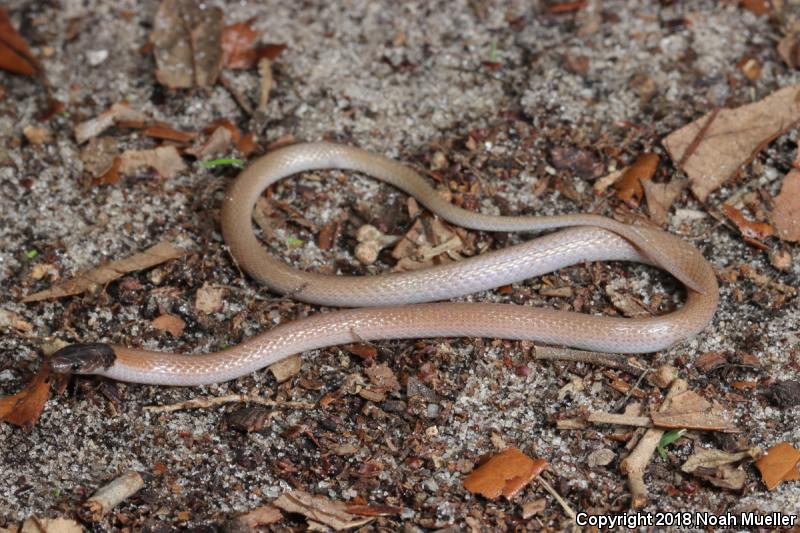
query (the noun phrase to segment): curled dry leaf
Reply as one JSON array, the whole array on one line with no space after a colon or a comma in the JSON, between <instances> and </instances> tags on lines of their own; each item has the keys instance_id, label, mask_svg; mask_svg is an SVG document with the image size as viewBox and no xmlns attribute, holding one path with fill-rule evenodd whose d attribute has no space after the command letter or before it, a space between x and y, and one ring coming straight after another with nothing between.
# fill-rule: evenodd
<instances>
[{"instance_id":1,"label":"curled dry leaf","mask_svg":"<svg viewBox=\"0 0 800 533\"><path fill-rule=\"evenodd\" d=\"M696 448L694 452L681 467L682 471L696 476L707 481L716 486L731 490L742 490L746 481L746 476L743 468L731 466L745 459L757 459L763 455L763 451L758 448L753 448L736 453L729 453L721 450Z\"/></svg>"},{"instance_id":2,"label":"curled dry leaf","mask_svg":"<svg viewBox=\"0 0 800 533\"><path fill-rule=\"evenodd\" d=\"M149 125L143 130L142 134L149 137L176 142L181 144L188 143L196 137L196 134L192 132L186 132L178 130L165 123L158 122Z\"/></svg>"},{"instance_id":3,"label":"curled dry leaf","mask_svg":"<svg viewBox=\"0 0 800 533\"><path fill-rule=\"evenodd\" d=\"M275 60L286 47L286 44L267 44L259 47L255 46L257 35L248 22L234 24L224 27L222 35L223 63L226 68L235 69L249 69L254 67L260 59Z\"/></svg>"},{"instance_id":4,"label":"curled dry leaf","mask_svg":"<svg viewBox=\"0 0 800 533\"><path fill-rule=\"evenodd\" d=\"M752 221L746 218L740 210L728 204L722 204L722 212L735 224L744 237L757 240L764 240L774 234L774 229L769 224L762 222Z\"/></svg>"},{"instance_id":5,"label":"curled dry leaf","mask_svg":"<svg viewBox=\"0 0 800 533\"><path fill-rule=\"evenodd\" d=\"M24 428L32 427L38 419L49 396L51 380L51 372L48 364L43 364L26 388L11 396L0 398L0 420Z\"/></svg>"},{"instance_id":6,"label":"curled dry leaf","mask_svg":"<svg viewBox=\"0 0 800 533\"><path fill-rule=\"evenodd\" d=\"M316 496L301 490L294 490L283 493L273 504L286 512L302 514L309 520L309 525L315 524L323 524L335 530L343 530L362 526L372 521L372 517L363 518L347 511L347 503L333 501L323 496Z\"/></svg>"},{"instance_id":7,"label":"curled dry leaf","mask_svg":"<svg viewBox=\"0 0 800 533\"><path fill-rule=\"evenodd\" d=\"M669 210L675 200L681 192L690 184L688 179L673 178L669 183L656 183L652 181L646 181L642 182L648 209L651 219L660 225L666 224Z\"/></svg>"},{"instance_id":8,"label":"curled dry leaf","mask_svg":"<svg viewBox=\"0 0 800 533\"><path fill-rule=\"evenodd\" d=\"M41 70L40 64L29 48L24 38L14 29L7 12L3 7L0 7L0 69L21 75L32 76L39 74Z\"/></svg>"},{"instance_id":9,"label":"curled dry leaf","mask_svg":"<svg viewBox=\"0 0 800 533\"><path fill-rule=\"evenodd\" d=\"M223 56L221 42L224 12L219 8L191 0L163 0L155 16L151 38L157 68L155 74L158 82L170 88L208 87L215 84L222 66Z\"/></svg>"},{"instance_id":10,"label":"curled dry leaf","mask_svg":"<svg viewBox=\"0 0 800 533\"><path fill-rule=\"evenodd\" d=\"M701 201L705 201L709 194L735 175L742 167L748 163L768 144L777 137L795 126L800 120L800 86L794 85L779 90L759 101L733 109L715 110L674 132L664 139L663 143L676 165L684 170L691 181L691 190Z\"/></svg>"},{"instance_id":11,"label":"curled dry leaf","mask_svg":"<svg viewBox=\"0 0 800 533\"><path fill-rule=\"evenodd\" d=\"M134 174L142 168L153 168L159 176L166 179L171 178L181 173L187 168L177 149L173 146L162 146L154 149L144 150L129 150L122 153L120 157L120 164L119 171L123 174L129 175Z\"/></svg>"},{"instance_id":12,"label":"curled dry leaf","mask_svg":"<svg viewBox=\"0 0 800 533\"><path fill-rule=\"evenodd\" d=\"M49 289L29 295L22 299L23 304L32 302L63 297L82 293L96 286L103 286L127 273L145 269L185 255L186 251L166 242L161 242L146 250L121 260L112 262L89 271L81 273L54 286Z\"/></svg>"},{"instance_id":13,"label":"curled dry leaf","mask_svg":"<svg viewBox=\"0 0 800 533\"><path fill-rule=\"evenodd\" d=\"M233 519L231 525L228 529L229 531L238 532L256 531L265 526L277 523L282 520L283 516L279 509L271 505L265 505L247 512Z\"/></svg>"},{"instance_id":14,"label":"curled dry leaf","mask_svg":"<svg viewBox=\"0 0 800 533\"><path fill-rule=\"evenodd\" d=\"M785 36L781 38L777 46L777 52L789 68L796 69L800 68L800 32L791 29Z\"/></svg>"},{"instance_id":15,"label":"curled dry leaf","mask_svg":"<svg viewBox=\"0 0 800 533\"><path fill-rule=\"evenodd\" d=\"M800 480L800 450L796 449L790 444L786 442L782 442L770 448L764 456L756 462L756 465L768 490L772 490L778 486L782 481L791 481Z\"/></svg>"},{"instance_id":16,"label":"curled dry leaf","mask_svg":"<svg viewBox=\"0 0 800 533\"><path fill-rule=\"evenodd\" d=\"M780 193L774 200L774 208L770 214L770 219L777 230L779 238L785 241L794 242L800 241L800 170L794 168L785 176ZM796 160L795 165L800 166Z\"/></svg>"},{"instance_id":17,"label":"curled dry leaf","mask_svg":"<svg viewBox=\"0 0 800 533\"><path fill-rule=\"evenodd\" d=\"M75 136L78 143L81 144L98 135L116 123L125 122L142 123L148 120L147 116L124 103L115 103L106 111L94 118L80 123L75 128Z\"/></svg>"},{"instance_id":18,"label":"curled dry leaf","mask_svg":"<svg viewBox=\"0 0 800 533\"><path fill-rule=\"evenodd\" d=\"M464 487L470 492L480 494L489 499L497 499L500 495L510 499L530 483L548 464L544 459L532 459L516 448L511 447L496 455L470 473L464 480Z\"/></svg>"},{"instance_id":19,"label":"curled dry leaf","mask_svg":"<svg viewBox=\"0 0 800 533\"><path fill-rule=\"evenodd\" d=\"M639 156L634 163L627 168L620 179L614 185L617 191L616 196L622 201L631 207L637 207L644 194L643 186L645 182L651 181L657 169L659 161L659 156L654 153L644 153Z\"/></svg>"}]
</instances>

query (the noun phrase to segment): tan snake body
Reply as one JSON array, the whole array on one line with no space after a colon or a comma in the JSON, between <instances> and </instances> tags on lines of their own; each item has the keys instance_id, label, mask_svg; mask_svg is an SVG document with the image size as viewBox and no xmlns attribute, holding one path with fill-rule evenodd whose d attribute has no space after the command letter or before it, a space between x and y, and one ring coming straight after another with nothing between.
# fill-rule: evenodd
<instances>
[{"instance_id":1,"label":"tan snake body","mask_svg":"<svg viewBox=\"0 0 800 533\"><path fill-rule=\"evenodd\" d=\"M700 332L712 318L718 302L718 287L713 269L694 246L661 230L625 224L597 215L572 215L537 217L509 217L484 215L461 209L447 202L416 172L384 157L355 148L326 143L296 144L267 154L250 165L230 186L222 207L221 221L224 238L240 267L273 290L310 303L353 308L321 313L282 324L223 352L199 355L161 353L104 344L74 344L52 355L49 363L58 372L97 374L121 381L169 385L194 385L227 381L254 371L295 353L361 340L465 336L530 340L600 351L643 353L665 348ZM296 270L268 253L259 243L253 231L251 216L255 202L264 189L279 179L304 171L339 168L357 171L385 181L413 196L434 213L451 222L474 230L526 232L568 228L521 244L460 261L417 271L360 277L333 276ZM636 319L596 316L510 304L468 303L426 303L505 285L581 262L623 260L647 263L668 271L688 288L685 306L667 315Z\"/></svg>"}]
</instances>

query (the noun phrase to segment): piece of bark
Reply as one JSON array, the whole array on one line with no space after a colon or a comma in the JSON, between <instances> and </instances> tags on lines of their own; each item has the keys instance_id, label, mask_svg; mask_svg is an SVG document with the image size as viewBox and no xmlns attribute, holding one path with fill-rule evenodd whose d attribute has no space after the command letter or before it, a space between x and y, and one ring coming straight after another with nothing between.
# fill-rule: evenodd
<instances>
[{"instance_id":1,"label":"piece of bark","mask_svg":"<svg viewBox=\"0 0 800 533\"><path fill-rule=\"evenodd\" d=\"M158 82L170 88L208 87L215 84L222 66L223 56L221 42L224 14L220 8L191 0L163 0L155 16L151 38L157 68L155 74Z\"/></svg>"},{"instance_id":2,"label":"piece of bark","mask_svg":"<svg viewBox=\"0 0 800 533\"><path fill-rule=\"evenodd\" d=\"M144 251L120 260L109 263L86 272L81 273L50 288L27 296L22 299L23 303L59 298L82 293L95 286L103 286L127 273L139 271L185 255L186 251L166 242L161 242Z\"/></svg>"},{"instance_id":3,"label":"piece of bark","mask_svg":"<svg viewBox=\"0 0 800 533\"><path fill-rule=\"evenodd\" d=\"M718 406L713 404L694 391L688 390L674 396L668 408L651 413L651 419L656 427L671 429L690 429L731 432L740 431L726 418L726 414Z\"/></svg>"},{"instance_id":4,"label":"piece of bark","mask_svg":"<svg viewBox=\"0 0 800 533\"><path fill-rule=\"evenodd\" d=\"M691 181L691 190L700 201L705 201L710 193L735 176L738 171L749 162L767 145L778 136L796 126L800 119L800 86L794 85L779 90L759 101L736 108L715 110L672 133L662 141L675 163L685 171Z\"/></svg>"}]
</instances>

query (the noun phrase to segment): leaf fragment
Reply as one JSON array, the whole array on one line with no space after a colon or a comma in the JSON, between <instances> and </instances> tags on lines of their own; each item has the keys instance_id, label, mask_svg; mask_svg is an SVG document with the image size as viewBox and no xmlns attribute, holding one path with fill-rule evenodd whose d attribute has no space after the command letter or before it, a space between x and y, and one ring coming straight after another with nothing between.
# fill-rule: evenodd
<instances>
[{"instance_id":1,"label":"leaf fragment","mask_svg":"<svg viewBox=\"0 0 800 533\"><path fill-rule=\"evenodd\" d=\"M275 506L287 512L301 514L309 520L309 525L315 524L323 524L338 531L362 526L372 521L374 517L360 517L347 511L347 504L329 499L323 496L314 495L301 490L286 491L273 502Z\"/></svg>"},{"instance_id":2,"label":"leaf fragment","mask_svg":"<svg viewBox=\"0 0 800 533\"><path fill-rule=\"evenodd\" d=\"M791 169L784 178L780 193L775 198L773 203L774 207L770 214L770 219L777 230L778 236L781 240L792 242L796 242L800 241L800 168L800 155L795 162L796 168Z\"/></svg>"},{"instance_id":3,"label":"leaf fragment","mask_svg":"<svg viewBox=\"0 0 800 533\"><path fill-rule=\"evenodd\" d=\"M15 394L0 398L0 420L24 428L30 428L35 424L39 417L49 396L51 381L51 372L48 364L43 364L31 381L24 389Z\"/></svg>"},{"instance_id":4,"label":"leaf fragment","mask_svg":"<svg viewBox=\"0 0 800 533\"><path fill-rule=\"evenodd\" d=\"M175 146L161 146L153 149L143 150L128 150L122 153L120 157L119 173L129 175L134 174L142 168L153 168L160 177L167 179L177 176L187 168L187 167Z\"/></svg>"},{"instance_id":5,"label":"leaf fragment","mask_svg":"<svg viewBox=\"0 0 800 533\"><path fill-rule=\"evenodd\" d=\"M785 442L781 442L768 449L765 455L756 462L756 466L759 470L763 480L769 491L772 490L784 481L800 480L800 450L795 448L789 443Z\"/></svg>"},{"instance_id":6,"label":"leaf fragment","mask_svg":"<svg viewBox=\"0 0 800 533\"><path fill-rule=\"evenodd\" d=\"M41 67L38 61L31 51L26 41L16 30L11 23L7 10L0 6L0 68L13 73L28 76L34 76L41 72Z\"/></svg>"},{"instance_id":7,"label":"leaf fragment","mask_svg":"<svg viewBox=\"0 0 800 533\"><path fill-rule=\"evenodd\" d=\"M496 455L470 473L464 480L464 487L470 492L480 494L489 499L495 499L502 495L509 500L532 481L549 464L543 459L532 459L516 448L510 447Z\"/></svg>"}]
</instances>

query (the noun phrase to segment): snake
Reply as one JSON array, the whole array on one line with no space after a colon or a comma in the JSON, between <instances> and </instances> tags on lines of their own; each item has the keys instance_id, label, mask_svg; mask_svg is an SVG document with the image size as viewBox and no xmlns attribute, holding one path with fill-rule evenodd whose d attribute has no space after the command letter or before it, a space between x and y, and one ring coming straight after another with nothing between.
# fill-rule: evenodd
<instances>
[{"instance_id":1,"label":"snake","mask_svg":"<svg viewBox=\"0 0 800 533\"><path fill-rule=\"evenodd\" d=\"M522 340L602 352L641 354L665 349L700 333L712 319L720 297L714 269L695 246L676 236L655 227L628 224L596 214L496 216L463 209L446 200L419 172L387 157L355 147L324 142L294 144L268 152L247 166L228 187L221 208L221 231L233 259L247 274L270 290L307 303L336 308L287 321L220 352L201 354L165 353L98 342L69 344L49 357L49 365L56 373L93 374L120 381L155 385L190 386L223 382L246 375L295 354L348 343L398 339L471 337ZM411 271L352 276L303 271L270 254L255 235L252 216L255 203L267 187L284 178L304 172L337 169L368 175L391 185L413 197L434 214L455 225L477 231L544 233L527 241L460 260ZM651 265L669 273L686 287L686 299L681 307L661 315L632 318L589 314L514 303L454 302L450 299L523 281L574 265L600 261L630 261Z\"/></svg>"}]
</instances>

